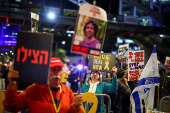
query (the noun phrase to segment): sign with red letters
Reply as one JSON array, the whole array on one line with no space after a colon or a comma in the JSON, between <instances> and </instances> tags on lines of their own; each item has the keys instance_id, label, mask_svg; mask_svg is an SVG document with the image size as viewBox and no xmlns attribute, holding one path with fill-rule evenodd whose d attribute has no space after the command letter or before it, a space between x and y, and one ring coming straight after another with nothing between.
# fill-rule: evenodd
<instances>
[{"instance_id":1,"label":"sign with red letters","mask_svg":"<svg viewBox=\"0 0 170 113\"><path fill-rule=\"evenodd\" d=\"M52 48L53 38L53 34L35 33L19 32L17 38L17 42L15 55L14 68L15 70L19 71L19 77L18 81L30 83L32 83L47 84L48 75L49 71L49 62Z\"/></svg>"},{"instance_id":2,"label":"sign with red letters","mask_svg":"<svg viewBox=\"0 0 170 113\"><path fill-rule=\"evenodd\" d=\"M128 80L131 81L136 80L138 76L139 77L140 77L144 68L144 50L140 50L142 51L129 51L128 54Z\"/></svg>"}]
</instances>

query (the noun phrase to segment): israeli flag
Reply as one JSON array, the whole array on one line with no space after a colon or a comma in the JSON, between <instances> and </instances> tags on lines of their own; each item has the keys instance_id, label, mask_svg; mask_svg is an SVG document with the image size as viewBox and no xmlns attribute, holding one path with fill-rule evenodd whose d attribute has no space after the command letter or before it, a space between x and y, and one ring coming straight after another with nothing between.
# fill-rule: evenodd
<instances>
[{"instance_id":1,"label":"israeli flag","mask_svg":"<svg viewBox=\"0 0 170 113\"><path fill-rule=\"evenodd\" d=\"M157 57L156 46L154 46L152 53L142 73L140 78L133 91L130 97L130 99L132 106L132 113L143 113L143 108L142 101L143 99L146 105L146 109L149 110L153 110L154 98L155 86L159 84L158 71L158 66Z\"/></svg>"}]
</instances>

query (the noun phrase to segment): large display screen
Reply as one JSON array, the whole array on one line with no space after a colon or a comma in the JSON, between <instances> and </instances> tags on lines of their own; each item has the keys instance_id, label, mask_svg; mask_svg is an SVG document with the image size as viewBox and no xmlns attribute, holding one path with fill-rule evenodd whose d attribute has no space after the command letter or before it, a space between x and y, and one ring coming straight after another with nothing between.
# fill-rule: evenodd
<instances>
[{"instance_id":1,"label":"large display screen","mask_svg":"<svg viewBox=\"0 0 170 113\"><path fill-rule=\"evenodd\" d=\"M16 46L17 38L17 34L19 30L20 32L20 26L18 25L14 25L8 24L0 23L0 45L15 46Z\"/></svg>"}]
</instances>

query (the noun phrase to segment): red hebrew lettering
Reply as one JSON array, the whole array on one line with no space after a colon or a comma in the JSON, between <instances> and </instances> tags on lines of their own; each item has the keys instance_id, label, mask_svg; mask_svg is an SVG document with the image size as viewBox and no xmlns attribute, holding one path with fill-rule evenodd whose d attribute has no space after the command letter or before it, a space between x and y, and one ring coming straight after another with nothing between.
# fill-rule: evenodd
<instances>
[{"instance_id":1,"label":"red hebrew lettering","mask_svg":"<svg viewBox=\"0 0 170 113\"><path fill-rule=\"evenodd\" d=\"M139 56L143 57L143 53L145 52L141 52L141 55Z\"/></svg>"},{"instance_id":2,"label":"red hebrew lettering","mask_svg":"<svg viewBox=\"0 0 170 113\"><path fill-rule=\"evenodd\" d=\"M92 8L88 11L93 13L93 16L97 16L95 15L98 14L100 15L100 10L99 9L95 7L90 7Z\"/></svg>"},{"instance_id":3,"label":"red hebrew lettering","mask_svg":"<svg viewBox=\"0 0 170 113\"><path fill-rule=\"evenodd\" d=\"M129 52L129 56L130 54L129 58L132 58L132 52Z\"/></svg>"},{"instance_id":4,"label":"red hebrew lettering","mask_svg":"<svg viewBox=\"0 0 170 113\"><path fill-rule=\"evenodd\" d=\"M143 58L140 58L140 62L143 62Z\"/></svg>"},{"instance_id":5,"label":"red hebrew lettering","mask_svg":"<svg viewBox=\"0 0 170 113\"><path fill-rule=\"evenodd\" d=\"M134 72L134 71L129 71L129 73L132 77L133 76L135 75Z\"/></svg>"},{"instance_id":6,"label":"red hebrew lettering","mask_svg":"<svg viewBox=\"0 0 170 113\"><path fill-rule=\"evenodd\" d=\"M138 52L136 52L135 55L135 57L139 57L140 53Z\"/></svg>"},{"instance_id":7,"label":"red hebrew lettering","mask_svg":"<svg viewBox=\"0 0 170 113\"><path fill-rule=\"evenodd\" d=\"M31 56L31 49L29 49L28 52L28 56Z\"/></svg>"},{"instance_id":8,"label":"red hebrew lettering","mask_svg":"<svg viewBox=\"0 0 170 113\"><path fill-rule=\"evenodd\" d=\"M78 50L79 51L80 50L80 46L78 46L74 45L73 48L73 50Z\"/></svg>"},{"instance_id":9,"label":"red hebrew lettering","mask_svg":"<svg viewBox=\"0 0 170 113\"><path fill-rule=\"evenodd\" d=\"M136 77L137 76L139 75L139 70L135 70Z\"/></svg>"},{"instance_id":10,"label":"red hebrew lettering","mask_svg":"<svg viewBox=\"0 0 170 113\"><path fill-rule=\"evenodd\" d=\"M20 60L20 48L18 48L17 55L17 62L21 61Z\"/></svg>"},{"instance_id":11,"label":"red hebrew lettering","mask_svg":"<svg viewBox=\"0 0 170 113\"><path fill-rule=\"evenodd\" d=\"M33 54L34 60L31 60L31 63L38 64L38 57L40 53L39 49L38 51L37 49L37 53L34 49L32 50Z\"/></svg>"},{"instance_id":12,"label":"red hebrew lettering","mask_svg":"<svg viewBox=\"0 0 170 113\"><path fill-rule=\"evenodd\" d=\"M88 48L84 47L81 47L81 51L88 52Z\"/></svg>"},{"instance_id":13,"label":"red hebrew lettering","mask_svg":"<svg viewBox=\"0 0 170 113\"><path fill-rule=\"evenodd\" d=\"M48 60L49 52L47 51L40 51L42 52L40 53L45 55L44 60L44 64L47 65L48 64ZM43 62L43 55L40 55L39 64L42 64Z\"/></svg>"},{"instance_id":14,"label":"red hebrew lettering","mask_svg":"<svg viewBox=\"0 0 170 113\"><path fill-rule=\"evenodd\" d=\"M23 45L21 48L21 52L24 52L24 57L21 62L25 62L27 58L27 55L28 49L25 49Z\"/></svg>"}]
</instances>

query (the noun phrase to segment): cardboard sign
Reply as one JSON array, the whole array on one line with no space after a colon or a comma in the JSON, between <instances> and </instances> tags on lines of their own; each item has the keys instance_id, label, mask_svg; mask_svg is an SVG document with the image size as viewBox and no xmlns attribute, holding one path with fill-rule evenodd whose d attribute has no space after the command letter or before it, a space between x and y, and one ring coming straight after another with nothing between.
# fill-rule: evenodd
<instances>
[{"instance_id":1,"label":"cardboard sign","mask_svg":"<svg viewBox=\"0 0 170 113\"><path fill-rule=\"evenodd\" d=\"M166 57L164 65L164 67L170 68L170 57Z\"/></svg>"},{"instance_id":2,"label":"cardboard sign","mask_svg":"<svg viewBox=\"0 0 170 113\"><path fill-rule=\"evenodd\" d=\"M116 54L105 53L101 53L100 56L92 56L92 54L89 58L89 63L88 64L89 70L94 70L106 72L111 72L111 69L115 66Z\"/></svg>"},{"instance_id":3,"label":"cardboard sign","mask_svg":"<svg viewBox=\"0 0 170 113\"><path fill-rule=\"evenodd\" d=\"M106 27L107 15L105 11L101 8L96 6L84 3L82 3L80 7L76 24L75 31L75 35L72 41L72 43L71 52L83 54L87 54L99 56L101 52L103 44L104 44L105 35Z\"/></svg>"},{"instance_id":4,"label":"cardboard sign","mask_svg":"<svg viewBox=\"0 0 170 113\"><path fill-rule=\"evenodd\" d=\"M127 58L128 56L129 44L125 44L123 45L119 45L118 56L120 58Z\"/></svg>"},{"instance_id":5,"label":"cardboard sign","mask_svg":"<svg viewBox=\"0 0 170 113\"><path fill-rule=\"evenodd\" d=\"M38 28L39 16L38 14L34 13L31 12L31 32L36 33L38 32Z\"/></svg>"},{"instance_id":6,"label":"cardboard sign","mask_svg":"<svg viewBox=\"0 0 170 113\"><path fill-rule=\"evenodd\" d=\"M129 51L128 54L128 80L131 81L136 80L138 76L139 77L140 77L144 68L144 50L140 50L142 51Z\"/></svg>"},{"instance_id":7,"label":"cardboard sign","mask_svg":"<svg viewBox=\"0 0 170 113\"><path fill-rule=\"evenodd\" d=\"M18 81L26 82L28 83L32 83L47 84L47 80L49 71L49 62L51 54L53 40L53 36L52 34L36 33L32 33L20 32L18 33L17 42L15 55L14 68L15 70L19 71L19 77Z\"/></svg>"}]
</instances>

